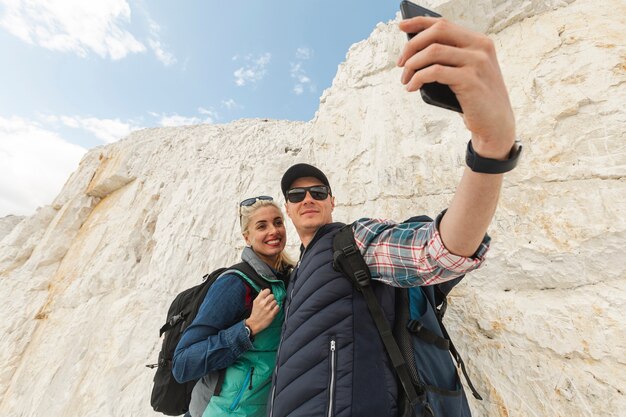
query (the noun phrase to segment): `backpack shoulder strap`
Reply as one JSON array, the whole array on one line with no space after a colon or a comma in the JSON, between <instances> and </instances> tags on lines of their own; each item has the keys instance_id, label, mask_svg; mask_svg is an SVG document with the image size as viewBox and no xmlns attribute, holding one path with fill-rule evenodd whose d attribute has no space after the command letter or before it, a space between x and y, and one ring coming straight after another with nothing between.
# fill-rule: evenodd
<instances>
[{"instance_id":1,"label":"backpack shoulder strap","mask_svg":"<svg viewBox=\"0 0 626 417\"><path fill-rule=\"evenodd\" d=\"M226 271L226 268L220 268L208 274L205 274L202 278L202 282L194 287L188 289L178 295L177 298L185 293L198 291L198 299L203 300L209 288L213 283L222 273ZM159 329L159 337L163 336L164 333L170 330L180 321L185 320L187 314L180 311L177 314L168 318L166 323Z\"/></svg>"},{"instance_id":2,"label":"backpack shoulder strap","mask_svg":"<svg viewBox=\"0 0 626 417\"><path fill-rule=\"evenodd\" d=\"M371 286L371 273L355 242L352 225L345 225L335 236L333 242L333 267L338 271L342 272L350 278L358 291L362 293L385 347L403 387L412 406L416 405L420 400L411 379L407 364L393 335L392 330L376 297Z\"/></svg>"},{"instance_id":3,"label":"backpack shoulder strap","mask_svg":"<svg viewBox=\"0 0 626 417\"><path fill-rule=\"evenodd\" d=\"M249 264L245 262L241 262L230 267L228 270L232 270L238 274L242 279L256 291L259 292L264 289L271 289L271 285L256 272Z\"/></svg>"}]
</instances>

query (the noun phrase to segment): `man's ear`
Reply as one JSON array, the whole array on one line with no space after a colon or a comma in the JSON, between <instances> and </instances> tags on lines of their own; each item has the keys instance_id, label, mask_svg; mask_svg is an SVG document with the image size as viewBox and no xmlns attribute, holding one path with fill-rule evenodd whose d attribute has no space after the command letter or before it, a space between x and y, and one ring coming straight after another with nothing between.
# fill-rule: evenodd
<instances>
[{"instance_id":1,"label":"man's ear","mask_svg":"<svg viewBox=\"0 0 626 417\"><path fill-rule=\"evenodd\" d=\"M335 207L335 197L333 196L331 196L331 209L334 209Z\"/></svg>"},{"instance_id":2,"label":"man's ear","mask_svg":"<svg viewBox=\"0 0 626 417\"><path fill-rule=\"evenodd\" d=\"M285 211L287 215L290 219L292 219L291 212L290 214L289 206L287 202L285 202L284 207L285 207Z\"/></svg>"}]
</instances>

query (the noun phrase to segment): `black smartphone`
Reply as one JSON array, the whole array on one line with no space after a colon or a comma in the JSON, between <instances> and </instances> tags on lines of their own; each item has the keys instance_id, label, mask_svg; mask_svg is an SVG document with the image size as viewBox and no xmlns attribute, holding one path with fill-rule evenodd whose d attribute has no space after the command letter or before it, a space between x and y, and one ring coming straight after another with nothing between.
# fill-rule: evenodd
<instances>
[{"instance_id":1,"label":"black smartphone","mask_svg":"<svg viewBox=\"0 0 626 417\"><path fill-rule=\"evenodd\" d=\"M462 109L455 94L447 85L434 82L425 84L421 87L420 91L422 98L426 103L462 113ZM400 9L403 20L418 16L442 17L439 14L406 0L400 2ZM415 32L407 34L409 40L417 34Z\"/></svg>"}]
</instances>

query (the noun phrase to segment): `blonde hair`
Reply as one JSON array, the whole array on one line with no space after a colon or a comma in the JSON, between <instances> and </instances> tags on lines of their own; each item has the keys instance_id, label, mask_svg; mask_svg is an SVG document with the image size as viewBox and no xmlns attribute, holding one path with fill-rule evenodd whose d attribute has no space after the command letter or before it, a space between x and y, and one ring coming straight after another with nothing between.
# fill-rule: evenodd
<instances>
[{"instance_id":1,"label":"blonde hair","mask_svg":"<svg viewBox=\"0 0 626 417\"><path fill-rule=\"evenodd\" d=\"M277 208L283 221L285 220L282 210L274 200L263 200L257 199L252 205L239 207L240 226L242 235L246 236L249 232L248 229L251 216L260 208L270 206ZM283 271L294 266L295 263L283 249L279 255L275 265L272 265L276 271Z\"/></svg>"}]
</instances>

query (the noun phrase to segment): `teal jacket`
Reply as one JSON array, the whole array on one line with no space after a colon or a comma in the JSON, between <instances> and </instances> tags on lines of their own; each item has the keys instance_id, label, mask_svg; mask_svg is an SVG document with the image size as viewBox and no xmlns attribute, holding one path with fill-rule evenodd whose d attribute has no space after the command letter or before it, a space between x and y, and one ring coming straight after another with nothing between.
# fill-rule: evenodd
<instances>
[{"instance_id":1,"label":"teal jacket","mask_svg":"<svg viewBox=\"0 0 626 417\"><path fill-rule=\"evenodd\" d=\"M270 326L257 334L253 343L248 337L242 321L249 315L252 301L259 289L243 276L236 271L225 272L212 286L206 296L195 319L182 336L174 355L173 374L178 381L182 382L201 378L194 389L190 405L190 412L193 417L231 415L264 416L271 376L273 370L284 314L282 310L286 283L276 278L271 268L261 261L251 249L247 248L242 252L242 259L255 269L259 275L269 283L281 310ZM216 376L219 370L225 370L220 395L212 396L215 386ZM250 287L254 287L256 291L251 291ZM244 284L244 280L250 284ZM208 397L210 401L207 407Z\"/></svg>"},{"instance_id":2,"label":"teal jacket","mask_svg":"<svg viewBox=\"0 0 626 417\"><path fill-rule=\"evenodd\" d=\"M226 370L220 395L212 397L202 417L231 416L254 417L265 417L267 404L280 336L284 313L282 308L286 293L284 282L274 279L266 279L271 285L272 292L281 309L269 327L258 333L255 337L251 348L240 355L238 359L230 366ZM249 282L251 286L256 287L253 283Z\"/></svg>"}]
</instances>

